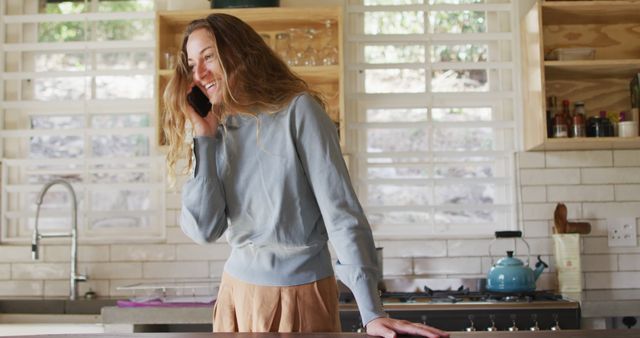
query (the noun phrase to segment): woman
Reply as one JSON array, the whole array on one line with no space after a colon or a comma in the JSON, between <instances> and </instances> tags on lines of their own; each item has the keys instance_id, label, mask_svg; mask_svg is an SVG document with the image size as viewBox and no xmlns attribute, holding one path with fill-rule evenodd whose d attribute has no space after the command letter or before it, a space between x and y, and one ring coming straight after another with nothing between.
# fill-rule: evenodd
<instances>
[{"instance_id":1,"label":"woman","mask_svg":"<svg viewBox=\"0 0 640 338\"><path fill-rule=\"evenodd\" d=\"M375 250L371 230L351 185L341 152L335 126L327 115L321 97L287 67L252 28L238 18L223 14L213 14L204 19L195 20L186 28L176 71L164 94L166 110L164 125L169 144L168 163L173 177L177 160L187 159L187 170L192 168L192 153L195 157L194 176L183 187L181 227L188 236L198 243L213 242L225 233L232 250L226 263L213 315L214 331L340 332L336 282L327 243L330 239L337 255L336 274L353 292L368 334L393 338L397 333L447 337L447 333L428 326L389 318L382 308L377 289ZM212 105L211 111L203 118L187 102L186 95L198 86L207 96ZM192 125L193 151L185 145L187 121Z\"/></svg>"}]
</instances>

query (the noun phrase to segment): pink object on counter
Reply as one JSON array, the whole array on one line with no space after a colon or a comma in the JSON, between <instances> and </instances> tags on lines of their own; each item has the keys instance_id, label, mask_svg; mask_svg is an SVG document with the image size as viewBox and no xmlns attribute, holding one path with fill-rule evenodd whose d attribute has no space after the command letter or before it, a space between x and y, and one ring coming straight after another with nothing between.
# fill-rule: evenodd
<instances>
[{"instance_id":1,"label":"pink object on counter","mask_svg":"<svg viewBox=\"0 0 640 338\"><path fill-rule=\"evenodd\" d=\"M214 301L208 303L200 302L164 302L158 298L153 300L143 301L119 300L117 302L117 306L122 308L131 307L171 307L169 308L178 307L210 307L216 302Z\"/></svg>"}]
</instances>

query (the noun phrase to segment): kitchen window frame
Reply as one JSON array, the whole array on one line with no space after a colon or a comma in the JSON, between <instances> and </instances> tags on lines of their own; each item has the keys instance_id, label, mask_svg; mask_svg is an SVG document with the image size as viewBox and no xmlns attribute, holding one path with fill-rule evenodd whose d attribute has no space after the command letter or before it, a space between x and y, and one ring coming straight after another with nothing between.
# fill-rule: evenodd
<instances>
[{"instance_id":1,"label":"kitchen window frame","mask_svg":"<svg viewBox=\"0 0 640 338\"><path fill-rule=\"evenodd\" d=\"M504 224L483 226L473 225L461 225L455 232L446 226L444 231L433 221L435 206L388 206L389 210L431 211L430 218L433 222L425 227L415 224L371 225L376 239L492 238L494 230L514 230L519 228L519 211L517 184L516 153L521 147L521 116L520 59L519 14L517 1L512 0L507 3L457 4L429 4L429 0L424 0L424 4L398 5L363 5L360 0L347 0L345 16L347 23L345 30L345 78L346 156L355 188L366 211L373 209L378 212L383 206L368 206L366 185L372 181L385 182L384 179L367 179L367 157L385 156L382 154L367 152L364 134L359 131L378 124L365 122L366 108L377 109L392 108L429 109L427 122L383 122L387 127L420 126L429 128L429 135L435 128L454 124L459 127L466 123L478 127L501 128L510 130L510 139L500 140L509 145L502 150L493 152L474 151L456 153L456 155L483 155L496 156L506 161L503 177L477 180L503 182L508 195L503 204L491 205L487 208L507 211ZM509 14L509 32L461 33L429 33L429 11L503 11ZM497 71L499 75L496 81L503 81L504 72L510 72L510 89L506 91L435 93L431 91L431 72L441 69L485 69L488 75L491 71ZM419 93L396 93L368 94L364 92L364 69L425 69L425 90ZM465 62L431 62L431 45L478 43L507 42L510 48L509 61L494 61L490 59L481 63ZM364 33L364 13L371 11L421 11L424 19L423 34L388 34L368 35ZM472 106L477 108L484 102L494 107L510 100L509 119L489 122L435 122L431 120L431 108L438 108ZM422 45L425 50L425 61L420 63L365 63L364 48L367 42L377 45ZM456 179L434 179L431 174L431 178L398 180L405 184L439 181L456 181ZM397 153L391 156L433 157L434 151L425 152ZM467 100L460 102L462 94ZM430 168L434 168L435 163L431 161Z\"/></svg>"}]
</instances>

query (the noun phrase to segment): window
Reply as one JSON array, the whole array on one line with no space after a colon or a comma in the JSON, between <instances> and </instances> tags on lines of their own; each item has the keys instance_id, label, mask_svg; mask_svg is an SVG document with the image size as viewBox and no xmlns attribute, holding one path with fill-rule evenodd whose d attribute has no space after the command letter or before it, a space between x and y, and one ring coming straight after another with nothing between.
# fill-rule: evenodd
<instances>
[{"instance_id":1,"label":"window","mask_svg":"<svg viewBox=\"0 0 640 338\"><path fill-rule=\"evenodd\" d=\"M128 239L156 239L164 237L164 162L161 156L157 156L154 107L154 0L46 0L7 0L0 3L0 26L3 46L0 52L1 75L0 132L2 167L2 187L1 232L3 242L24 241L30 238L35 220L36 200L44 184L54 179L65 179L73 185L78 201L78 229L81 240ZM71 198L62 186L53 186L46 195L40 212L39 227L42 231L68 231L71 221Z\"/></svg>"},{"instance_id":2,"label":"window","mask_svg":"<svg viewBox=\"0 0 640 338\"><path fill-rule=\"evenodd\" d=\"M465 236L492 235L493 231L512 228L516 225L514 180L515 118L517 108L516 89L515 48L517 41L515 5L508 0L349 0L346 12L349 24L346 35L346 91L347 151L354 184L376 236L412 237L419 236L458 235Z\"/></svg>"}]
</instances>

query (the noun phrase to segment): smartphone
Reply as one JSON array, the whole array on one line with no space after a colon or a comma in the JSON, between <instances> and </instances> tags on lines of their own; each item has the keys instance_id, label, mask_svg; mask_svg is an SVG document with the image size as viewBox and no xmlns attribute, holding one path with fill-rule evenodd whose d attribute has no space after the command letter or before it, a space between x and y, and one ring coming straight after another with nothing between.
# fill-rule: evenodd
<instances>
[{"instance_id":1,"label":"smartphone","mask_svg":"<svg viewBox=\"0 0 640 338\"><path fill-rule=\"evenodd\" d=\"M201 117L206 117L211 110L212 106L210 102L208 97L204 94L198 86L194 86L191 91L187 96L187 100L189 103L196 111Z\"/></svg>"}]
</instances>

